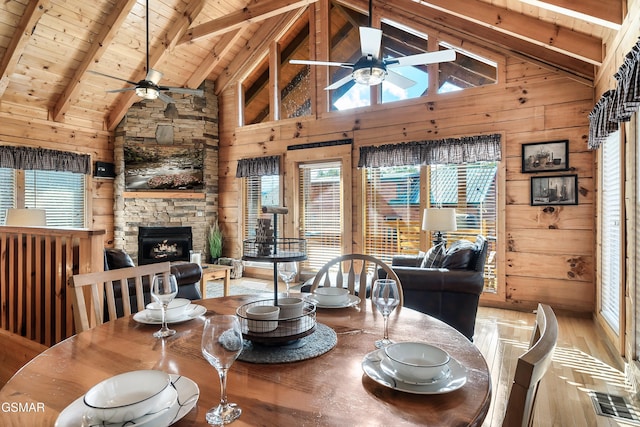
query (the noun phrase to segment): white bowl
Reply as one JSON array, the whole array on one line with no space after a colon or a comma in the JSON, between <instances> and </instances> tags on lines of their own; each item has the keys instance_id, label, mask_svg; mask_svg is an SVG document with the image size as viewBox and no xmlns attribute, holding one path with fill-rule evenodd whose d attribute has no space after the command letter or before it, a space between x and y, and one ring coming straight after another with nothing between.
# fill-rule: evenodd
<instances>
[{"instance_id":1,"label":"white bowl","mask_svg":"<svg viewBox=\"0 0 640 427\"><path fill-rule=\"evenodd\" d=\"M313 295L320 305L335 306L343 304L347 302L349 293L348 289L344 288L332 287L318 287L313 291Z\"/></svg>"},{"instance_id":2,"label":"white bowl","mask_svg":"<svg viewBox=\"0 0 640 427\"><path fill-rule=\"evenodd\" d=\"M191 301L189 299L181 298L176 298L169 303L168 308L166 312L166 321L173 321L181 318L185 314L186 308L190 305ZM146 305L150 317L154 320L162 320L162 310L161 305L157 302L153 302Z\"/></svg>"},{"instance_id":3,"label":"white bowl","mask_svg":"<svg viewBox=\"0 0 640 427\"><path fill-rule=\"evenodd\" d=\"M268 305L257 305L247 308L246 312L246 316L248 319L248 327L249 331L259 333L269 332L275 330L278 325L278 320L281 307Z\"/></svg>"},{"instance_id":4,"label":"white bowl","mask_svg":"<svg viewBox=\"0 0 640 427\"><path fill-rule=\"evenodd\" d=\"M278 305L280 308L279 319L289 319L301 317L303 312L304 302L301 298L278 298Z\"/></svg>"},{"instance_id":5,"label":"white bowl","mask_svg":"<svg viewBox=\"0 0 640 427\"><path fill-rule=\"evenodd\" d=\"M165 401L163 392L170 386L170 377L167 373L156 370L142 370L123 373L107 379L92 387L84 396L84 403L89 409L89 416L93 419L108 423L119 423L138 418L162 406Z\"/></svg>"},{"instance_id":6,"label":"white bowl","mask_svg":"<svg viewBox=\"0 0 640 427\"><path fill-rule=\"evenodd\" d=\"M443 377L448 371L448 365L450 358L449 354L445 351L437 347L428 344L416 342L402 342L391 344L383 349L385 353L400 378L418 382L427 382L436 380Z\"/></svg>"}]
</instances>

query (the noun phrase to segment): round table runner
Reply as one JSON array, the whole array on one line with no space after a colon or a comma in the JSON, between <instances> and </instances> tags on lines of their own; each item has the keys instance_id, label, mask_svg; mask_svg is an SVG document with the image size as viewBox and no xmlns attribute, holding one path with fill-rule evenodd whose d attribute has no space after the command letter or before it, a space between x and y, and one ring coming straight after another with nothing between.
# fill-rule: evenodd
<instances>
[{"instance_id":1,"label":"round table runner","mask_svg":"<svg viewBox=\"0 0 640 427\"><path fill-rule=\"evenodd\" d=\"M253 363L262 363L269 364L293 362L314 358L325 353L334 347L337 343L337 335L333 329L321 323L317 323L315 332L298 340L291 344L279 346L273 345L263 345L246 340L243 349L237 360Z\"/></svg>"}]
</instances>

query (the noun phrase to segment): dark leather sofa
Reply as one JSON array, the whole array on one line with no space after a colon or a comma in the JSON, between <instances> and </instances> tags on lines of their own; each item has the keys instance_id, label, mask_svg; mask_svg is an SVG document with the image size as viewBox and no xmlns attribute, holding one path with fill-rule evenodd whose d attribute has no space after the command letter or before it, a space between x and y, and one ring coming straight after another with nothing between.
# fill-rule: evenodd
<instances>
[{"instance_id":1,"label":"dark leather sofa","mask_svg":"<svg viewBox=\"0 0 640 427\"><path fill-rule=\"evenodd\" d=\"M402 285L404 296L404 306L423 312L441 320L453 327L472 341L475 327L475 322L479 299L484 286L484 278L483 274L487 252L487 242L483 236L477 236L475 243L469 245L465 243L463 250L451 251L456 245L455 243L448 249L442 264L444 268L422 268L421 264L424 257L407 255L398 255L392 258L392 268L396 273Z\"/></svg>"},{"instance_id":2,"label":"dark leather sofa","mask_svg":"<svg viewBox=\"0 0 640 427\"><path fill-rule=\"evenodd\" d=\"M171 274L175 275L178 286L178 293L176 298L186 298L192 300L197 300L202 298L199 288L196 284L202 279L202 269L198 264L187 262L176 262L171 265ZM136 267L128 253L121 249L109 248L105 248L104 255L104 271L129 267ZM121 316L122 305L120 301L122 297L119 285L114 283L114 290L116 301L116 305L118 316ZM150 284L143 282L145 306L151 301L150 290ZM139 311L135 297L131 297L131 308L133 312ZM130 295L135 295L135 285L130 282L129 287Z\"/></svg>"}]
</instances>

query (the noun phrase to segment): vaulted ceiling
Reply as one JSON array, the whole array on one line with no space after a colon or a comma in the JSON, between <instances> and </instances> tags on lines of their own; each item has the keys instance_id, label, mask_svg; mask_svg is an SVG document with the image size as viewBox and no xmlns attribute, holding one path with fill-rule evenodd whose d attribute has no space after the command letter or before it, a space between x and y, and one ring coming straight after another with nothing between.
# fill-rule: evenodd
<instances>
[{"instance_id":1,"label":"vaulted ceiling","mask_svg":"<svg viewBox=\"0 0 640 427\"><path fill-rule=\"evenodd\" d=\"M0 112L24 115L100 129L114 129L131 105L139 99L133 91L110 93L105 91L130 86L126 83L92 73L97 72L136 82L146 77L146 49L145 0L9 0L0 3ZM622 0L547 0L546 5L575 9L584 15L578 18L537 6L537 0L374 0L374 14L400 18L406 22L414 22L487 46L526 57L575 76L588 82L594 78L595 69L603 60L603 42L623 19ZM160 85L196 88L206 79L215 80L217 93L245 77L249 69L264 57L272 40L280 38L302 15L307 8L315 8L325 0L149 0L149 66L164 73ZM339 1L366 14L369 5L365 0ZM590 22L594 18L600 19L599 23Z\"/></svg>"}]
</instances>

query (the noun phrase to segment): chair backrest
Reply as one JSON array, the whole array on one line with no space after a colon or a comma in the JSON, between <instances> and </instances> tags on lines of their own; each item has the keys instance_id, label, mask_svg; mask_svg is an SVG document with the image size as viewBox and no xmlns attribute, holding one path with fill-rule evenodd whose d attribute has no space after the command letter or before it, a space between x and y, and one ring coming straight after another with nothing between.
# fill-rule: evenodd
<instances>
[{"instance_id":1,"label":"chair backrest","mask_svg":"<svg viewBox=\"0 0 640 427\"><path fill-rule=\"evenodd\" d=\"M516 369L503 422L503 427L527 427L532 425L533 411L539 383L546 372L551 363L554 350L556 346L558 333L558 326L556 316L549 305L538 304L536 320L528 351L518 358Z\"/></svg>"},{"instance_id":2,"label":"chair backrest","mask_svg":"<svg viewBox=\"0 0 640 427\"><path fill-rule=\"evenodd\" d=\"M318 272L315 277L310 290L311 293L319 286L324 287L329 286L344 287L348 289L350 294L357 294L364 300L367 295L367 284L368 274L372 274L371 286L377 278L387 278L395 280L398 285L400 296L400 302L399 306L402 307L404 302L401 282L392 268L382 261L372 256L364 254L349 254L337 257L326 263ZM386 277L379 274L382 272L386 273ZM356 290L356 283L359 285Z\"/></svg>"},{"instance_id":3,"label":"chair backrest","mask_svg":"<svg viewBox=\"0 0 640 427\"><path fill-rule=\"evenodd\" d=\"M10 226L46 226L46 212L44 209L22 208L9 208L6 210L5 225Z\"/></svg>"},{"instance_id":4,"label":"chair backrest","mask_svg":"<svg viewBox=\"0 0 640 427\"><path fill-rule=\"evenodd\" d=\"M150 284L155 274L163 274L167 276L170 274L170 262L164 262L135 267L123 268L114 270L72 275L69 285L73 290L73 303L76 332L81 332L103 323L104 317L104 297L106 296L108 315L108 320L113 320L117 318L116 304L114 290L114 283L121 284L123 312L125 316L131 315L131 307L128 282L135 283L135 296L138 308L144 307L143 288L143 278L147 278L146 283ZM87 303L93 307L93 316L91 316ZM84 290L89 287L90 294L86 296Z\"/></svg>"}]
</instances>

